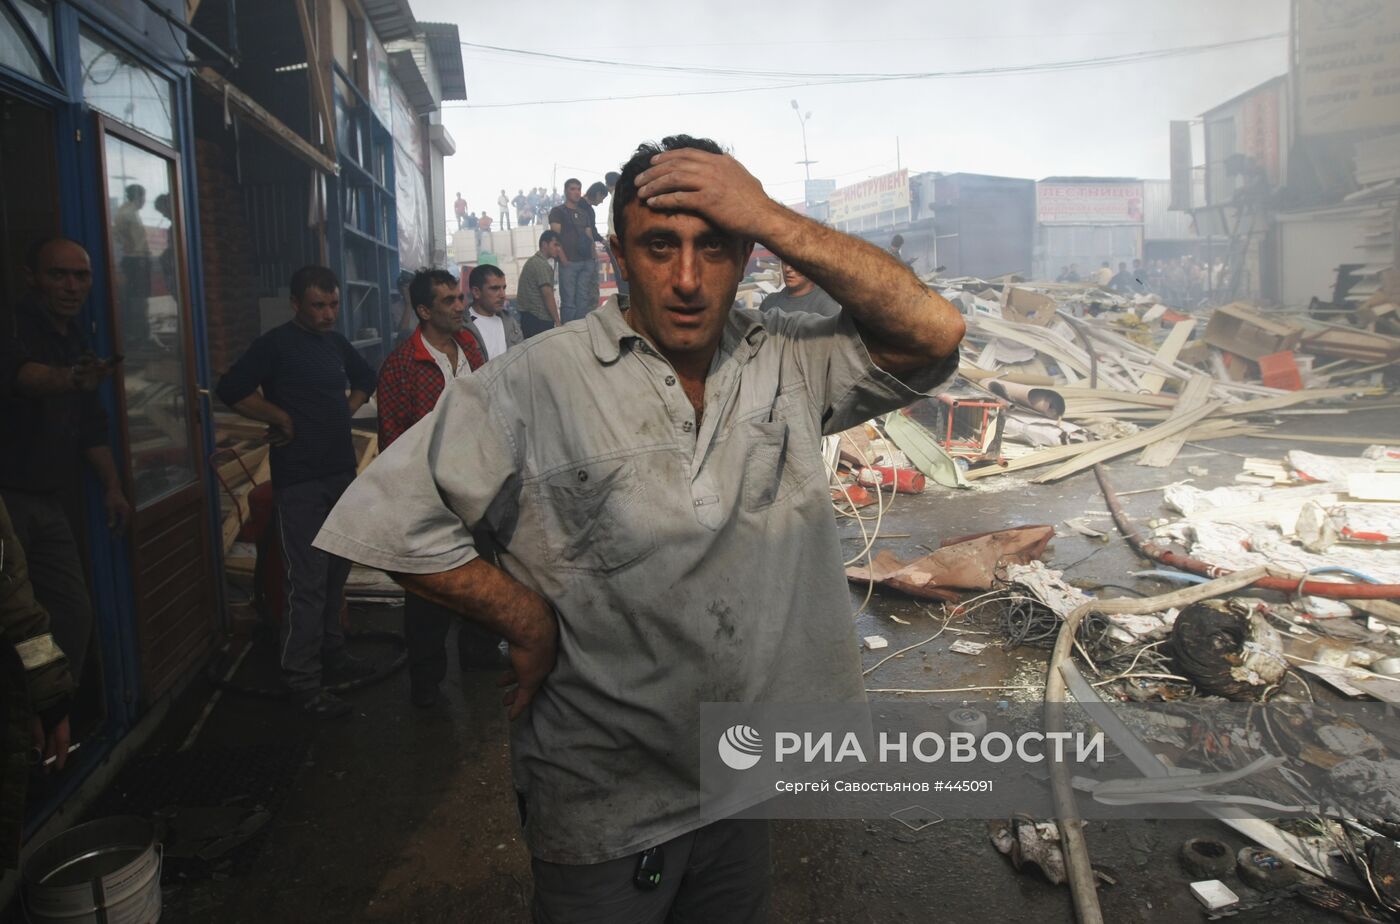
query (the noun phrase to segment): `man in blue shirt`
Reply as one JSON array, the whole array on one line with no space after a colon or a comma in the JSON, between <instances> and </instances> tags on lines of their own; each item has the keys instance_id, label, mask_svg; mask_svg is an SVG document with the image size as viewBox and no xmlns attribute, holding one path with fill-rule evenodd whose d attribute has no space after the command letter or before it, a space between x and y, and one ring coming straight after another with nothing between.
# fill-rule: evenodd
<instances>
[{"instance_id":1,"label":"man in blue shirt","mask_svg":"<svg viewBox=\"0 0 1400 924\"><path fill-rule=\"evenodd\" d=\"M350 430L351 418L374 391L377 377L357 351L335 328L340 305L340 285L334 273L325 267L309 266L296 271L289 282L294 319L260 336L220 380L216 394L240 415L269 424L271 473L286 575L286 593L280 653L284 684L308 713L328 717L348 714L350 705L323 688L323 673L334 682L362 678L374 670L347 654L340 616L343 589L351 566L348 561L313 548L311 543L331 509L356 475L356 459Z\"/></svg>"}]
</instances>

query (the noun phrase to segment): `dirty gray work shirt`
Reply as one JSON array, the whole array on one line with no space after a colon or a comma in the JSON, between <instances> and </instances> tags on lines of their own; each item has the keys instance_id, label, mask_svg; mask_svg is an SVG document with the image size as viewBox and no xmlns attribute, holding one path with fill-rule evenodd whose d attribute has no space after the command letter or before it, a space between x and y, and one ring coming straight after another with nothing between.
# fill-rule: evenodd
<instances>
[{"instance_id":1,"label":"dirty gray work shirt","mask_svg":"<svg viewBox=\"0 0 1400 924\"><path fill-rule=\"evenodd\" d=\"M843 561L820 454L820 439L918 398L954 374L957 354L901 382L873 364L850 319L733 310L709 372L700 424L670 364L629 328L614 301L587 317L534 338L448 386L437 408L392 444L346 492L314 544L327 551L387 571L437 574L476 557L470 530L480 524L500 540L502 568L551 602L559 619L558 662L524 714L511 727L514 782L525 801L527 844L542 861L570 864L597 863L640 851L705 824L699 805L699 705L704 702L861 702L864 695Z\"/></svg>"}]
</instances>

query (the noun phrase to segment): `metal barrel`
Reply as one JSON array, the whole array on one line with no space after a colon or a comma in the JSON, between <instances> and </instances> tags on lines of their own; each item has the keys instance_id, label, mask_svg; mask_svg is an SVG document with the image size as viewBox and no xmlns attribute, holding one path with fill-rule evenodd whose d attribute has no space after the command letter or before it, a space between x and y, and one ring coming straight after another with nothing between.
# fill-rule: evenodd
<instances>
[{"instance_id":1,"label":"metal barrel","mask_svg":"<svg viewBox=\"0 0 1400 924\"><path fill-rule=\"evenodd\" d=\"M86 823L60 833L32 850L22 864L24 910L29 921L42 924L154 924L161 916L160 877L163 857L153 823L135 816L117 816Z\"/></svg>"}]
</instances>

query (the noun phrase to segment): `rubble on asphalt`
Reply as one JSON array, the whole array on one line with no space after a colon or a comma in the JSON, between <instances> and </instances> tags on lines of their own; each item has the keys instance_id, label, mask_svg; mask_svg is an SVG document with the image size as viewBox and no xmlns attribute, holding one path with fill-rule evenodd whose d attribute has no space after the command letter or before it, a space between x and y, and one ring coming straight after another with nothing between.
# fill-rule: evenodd
<instances>
[{"instance_id":1,"label":"rubble on asphalt","mask_svg":"<svg viewBox=\"0 0 1400 924\"><path fill-rule=\"evenodd\" d=\"M1400 703L1400 424L1384 433L1311 439L1293 427L1298 418L1382 407L1400 372L1400 278L1391 270L1370 297L1310 312L1286 312L1238 302L1196 314L1167 306L1150 294L1126 296L1089 286L965 278L924 280L960 309L969 327L959 376L948 393L829 440L827 457L838 514L859 520L864 548L847 562L848 579L868 596L878 587L941 605L939 631L977 630L992 645L1023 653L1001 687L976 686L1025 703L1048 685L1044 656L1071 623L1073 673L1086 679L1074 698L1184 708L1235 701L1271 707L1356 702ZM1201 765L1232 784L1230 792L1192 791L1192 798L1233 803L1230 825L1261 846L1240 852L1296 874L1289 893L1321 907L1377 914L1400 909L1400 901L1375 874L1389 863L1400 825L1400 738L1357 729L1346 719L1292 724L1290 759L1275 758L1261 730L1185 712L1171 728L1134 732L1154 742L1146 779L1123 781L1115 799L1162 799L1161 759L1176 769ZM1182 606L1115 608L1066 580L1045 541L973 548L963 539L925 545L928 555L908 561L878 547L883 513L898 500L900 472L917 471L941 490L1052 483L1118 458L1153 467L1171 466L1184 446L1232 438L1258 438L1261 449L1246 456L1223 454L1158 489L1163 514L1128 539L1155 567L1134 573L1189 590L1204 580L1253 570L1259 581ZM1068 879L1055 826L1015 818L989 831L998 849L1017 860L1029 845L1053 848L1035 862L1054 883ZM1087 511L1062 523L1057 534L1091 542L1112 542L1135 528L1116 510L1117 529ZM1263 901L1253 858L1238 874L1245 908ZM1311 806L1313 821L1271 823L1262 816L1288 806ZM874 488L864 508L841 486ZM1234 483L1206 490L1192 482L1208 474ZM1202 903L1222 908L1239 898L1232 893ZM878 690L895 695L960 691ZM1100 475L1112 511L1118 501Z\"/></svg>"}]
</instances>

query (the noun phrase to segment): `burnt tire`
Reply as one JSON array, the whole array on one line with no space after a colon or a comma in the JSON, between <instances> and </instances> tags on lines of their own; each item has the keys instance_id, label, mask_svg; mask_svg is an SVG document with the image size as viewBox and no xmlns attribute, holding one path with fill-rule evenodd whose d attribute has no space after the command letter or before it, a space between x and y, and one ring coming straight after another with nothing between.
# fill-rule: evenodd
<instances>
[{"instance_id":1,"label":"burnt tire","mask_svg":"<svg viewBox=\"0 0 1400 924\"><path fill-rule=\"evenodd\" d=\"M1195 880L1217 879L1231 871L1235 867L1236 858L1227 845L1220 841L1210 838L1192 838L1182 844L1180 852L1180 860L1184 869Z\"/></svg>"},{"instance_id":2,"label":"burnt tire","mask_svg":"<svg viewBox=\"0 0 1400 924\"><path fill-rule=\"evenodd\" d=\"M1238 853L1236 859L1237 870L1241 880L1258 891L1269 891L1287 888L1299 881L1299 874L1295 865L1287 859L1269 850L1255 847L1244 847Z\"/></svg>"}]
</instances>

